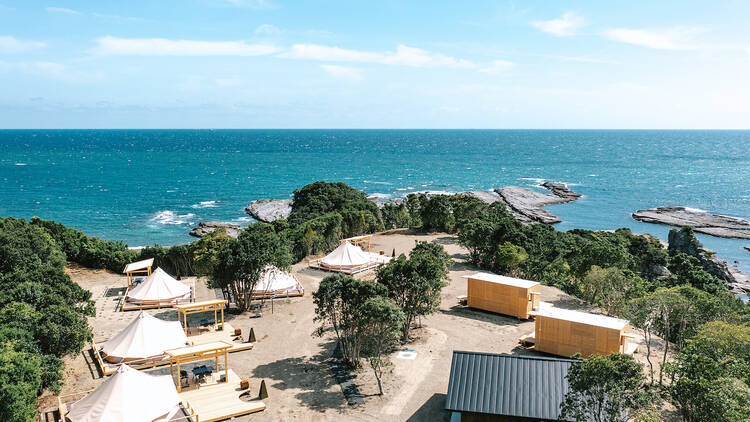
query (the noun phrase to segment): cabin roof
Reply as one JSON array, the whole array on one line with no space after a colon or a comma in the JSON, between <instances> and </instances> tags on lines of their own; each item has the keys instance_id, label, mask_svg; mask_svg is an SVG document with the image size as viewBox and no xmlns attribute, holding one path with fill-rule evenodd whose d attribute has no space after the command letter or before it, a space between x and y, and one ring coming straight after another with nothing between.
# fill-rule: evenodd
<instances>
[{"instance_id":1,"label":"cabin roof","mask_svg":"<svg viewBox=\"0 0 750 422\"><path fill-rule=\"evenodd\" d=\"M568 382L566 378L569 368L576 360L545 357L454 351L445 406L446 410L509 416L537 419L554 420L559 419L560 405L569 389Z\"/></svg>"},{"instance_id":2,"label":"cabin roof","mask_svg":"<svg viewBox=\"0 0 750 422\"><path fill-rule=\"evenodd\" d=\"M540 283L533 281L489 273L482 272L478 272L470 275L463 276L463 278L468 278L490 282L500 284L508 285L521 288L530 288L534 286L539 285Z\"/></svg>"},{"instance_id":3,"label":"cabin roof","mask_svg":"<svg viewBox=\"0 0 750 422\"><path fill-rule=\"evenodd\" d=\"M541 306L539 311L537 311L534 315L590 325L598 326L612 329L621 330L629 323L629 321L621 319L595 314L570 310L562 309L554 307Z\"/></svg>"}]
</instances>

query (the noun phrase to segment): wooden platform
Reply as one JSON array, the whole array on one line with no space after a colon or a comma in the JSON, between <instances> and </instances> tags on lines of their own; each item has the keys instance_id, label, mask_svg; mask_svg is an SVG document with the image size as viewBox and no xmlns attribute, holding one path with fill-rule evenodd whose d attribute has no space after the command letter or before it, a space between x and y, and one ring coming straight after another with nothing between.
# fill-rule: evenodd
<instances>
[{"instance_id":1,"label":"wooden platform","mask_svg":"<svg viewBox=\"0 0 750 422\"><path fill-rule=\"evenodd\" d=\"M227 382L210 382L203 384L198 388L178 393L183 402L188 404L191 409L196 413L200 422L209 422L222 420L265 410L265 404L258 399L246 401L241 399L240 395L248 391L240 389L240 377L230 369L228 373ZM257 389L260 385L250 386L256 388L250 392L250 396L257 397ZM219 371L218 376L226 371Z\"/></svg>"},{"instance_id":2,"label":"wooden platform","mask_svg":"<svg viewBox=\"0 0 750 422\"><path fill-rule=\"evenodd\" d=\"M324 271L341 273L351 275L357 274L368 270L376 268L382 264L381 262L371 262L355 267L329 267L322 264L322 259L317 259L308 263L310 268L318 269Z\"/></svg>"},{"instance_id":3,"label":"wooden platform","mask_svg":"<svg viewBox=\"0 0 750 422\"><path fill-rule=\"evenodd\" d=\"M223 341L234 345L227 352L232 353L254 348L252 343L234 340L234 328L229 323L225 323L225 329L221 331L212 330L200 332L191 328L188 335L188 340L196 345L219 341ZM107 340L97 342L91 341L92 350L97 364L103 375L107 376L113 374L117 369L118 363L111 363L104 360L101 354L101 348L100 344ZM169 358L165 356L161 356L152 358L128 362L129 366L135 369L147 369L169 364ZM245 339L249 333L242 333Z\"/></svg>"},{"instance_id":4,"label":"wooden platform","mask_svg":"<svg viewBox=\"0 0 750 422\"><path fill-rule=\"evenodd\" d=\"M282 293L266 293L268 294L254 293L252 295L252 300L269 299L279 299L284 298L299 297L304 296L304 289L299 289L297 290L287 290Z\"/></svg>"}]
</instances>

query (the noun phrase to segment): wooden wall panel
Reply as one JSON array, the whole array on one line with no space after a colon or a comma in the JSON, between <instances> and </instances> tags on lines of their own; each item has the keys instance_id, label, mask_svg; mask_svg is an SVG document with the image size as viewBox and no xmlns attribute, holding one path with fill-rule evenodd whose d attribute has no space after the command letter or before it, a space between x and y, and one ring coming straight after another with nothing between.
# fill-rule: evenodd
<instances>
[{"instance_id":1,"label":"wooden wall panel","mask_svg":"<svg viewBox=\"0 0 750 422\"><path fill-rule=\"evenodd\" d=\"M584 357L594 354L607 354L620 351L620 340L621 334L619 330L579 323L542 316L537 316L535 324L535 349L541 352L553 354L565 357L570 357L578 352Z\"/></svg>"},{"instance_id":2,"label":"wooden wall panel","mask_svg":"<svg viewBox=\"0 0 750 422\"><path fill-rule=\"evenodd\" d=\"M524 319L529 319L529 313L532 309L529 293L530 289L517 287L469 278L467 280L467 305L470 307L506 315L515 316Z\"/></svg>"}]
</instances>

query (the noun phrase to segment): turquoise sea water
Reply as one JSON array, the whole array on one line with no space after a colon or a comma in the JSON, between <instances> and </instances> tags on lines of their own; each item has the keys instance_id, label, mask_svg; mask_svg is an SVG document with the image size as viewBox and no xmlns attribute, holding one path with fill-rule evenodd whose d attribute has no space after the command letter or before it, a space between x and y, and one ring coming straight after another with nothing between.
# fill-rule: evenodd
<instances>
[{"instance_id":1,"label":"turquoise sea water","mask_svg":"<svg viewBox=\"0 0 750 422\"><path fill-rule=\"evenodd\" d=\"M293 190L316 180L343 181L370 194L401 196L419 190L466 191L513 185L533 187L543 180L563 181L585 196L577 202L548 208L564 220L557 228L615 229L621 226L665 238L670 227L634 222L629 215L633 210L663 205L682 205L728 215L750 217L750 131L448 130L0 130L0 215L53 219L106 239L125 240L130 246L183 243L193 240L187 233L196 222L210 220L252 222L242 209L254 199L290 197ZM742 249L749 241L700 236L702 243L745 271L750 271L750 254Z\"/></svg>"}]
</instances>

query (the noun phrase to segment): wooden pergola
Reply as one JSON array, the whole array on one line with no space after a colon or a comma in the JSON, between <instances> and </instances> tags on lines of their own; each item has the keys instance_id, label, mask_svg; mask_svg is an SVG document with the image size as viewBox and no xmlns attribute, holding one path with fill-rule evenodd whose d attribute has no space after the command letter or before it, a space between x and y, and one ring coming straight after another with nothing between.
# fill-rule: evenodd
<instances>
[{"instance_id":1,"label":"wooden pergola","mask_svg":"<svg viewBox=\"0 0 750 422\"><path fill-rule=\"evenodd\" d=\"M139 275L143 275L147 276L151 274L151 269L153 265L154 259L150 258L145 260L135 262L127 264L123 271L123 273L127 275L127 286L130 286L134 280L134 276Z\"/></svg>"},{"instance_id":2,"label":"wooden pergola","mask_svg":"<svg viewBox=\"0 0 750 422\"><path fill-rule=\"evenodd\" d=\"M369 235L365 235L352 237L340 240L340 243L348 242L363 249L369 252L372 236L371 234Z\"/></svg>"},{"instance_id":3,"label":"wooden pergola","mask_svg":"<svg viewBox=\"0 0 750 422\"><path fill-rule=\"evenodd\" d=\"M224 307L228 304L228 300L218 299L204 301L179 304L173 305L173 309L177 310L178 314L178 321L182 321L186 335L188 334L187 315L198 313L214 311L214 323L216 326L219 322L218 315L220 311L221 318L221 330L224 330Z\"/></svg>"},{"instance_id":4,"label":"wooden pergola","mask_svg":"<svg viewBox=\"0 0 750 422\"><path fill-rule=\"evenodd\" d=\"M219 357L223 355L225 364L225 382L228 382L229 367L228 364L228 351L233 345L222 341L203 344L167 350L165 353L170 359L170 373L174 378L174 366L176 363L177 369L177 374L180 375L180 365L187 363L215 358L216 364L216 370L218 373L219 365ZM181 385L179 377L176 384L178 392L181 392Z\"/></svg>"}]
</instances>

